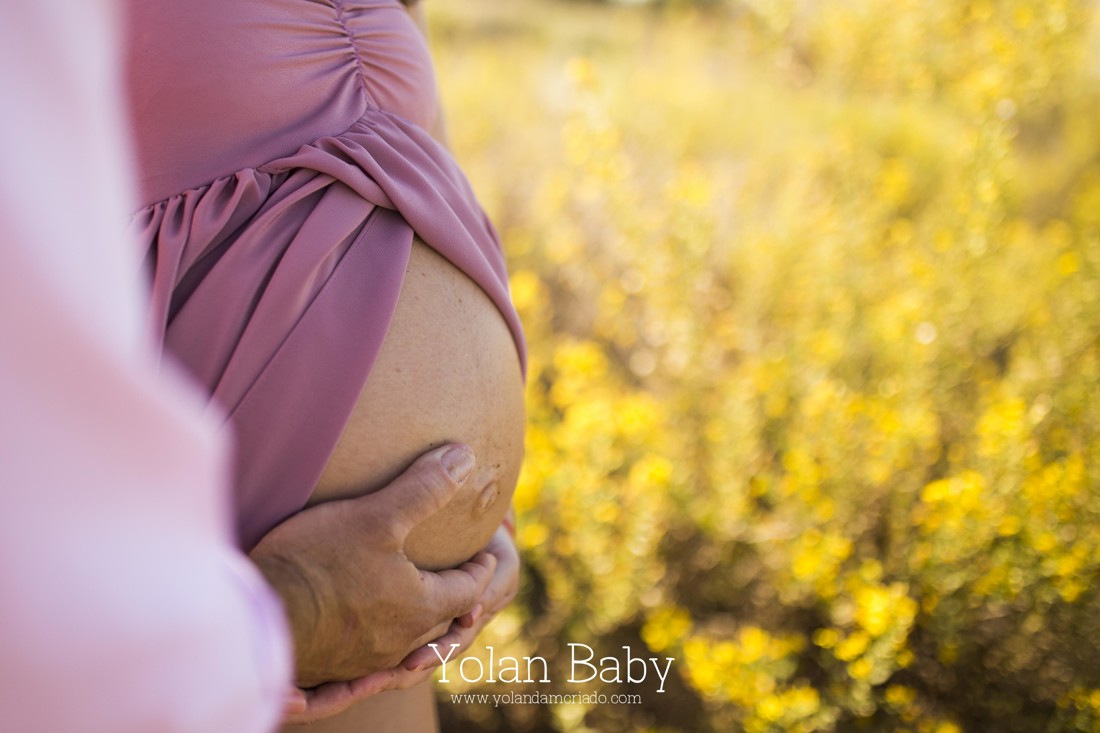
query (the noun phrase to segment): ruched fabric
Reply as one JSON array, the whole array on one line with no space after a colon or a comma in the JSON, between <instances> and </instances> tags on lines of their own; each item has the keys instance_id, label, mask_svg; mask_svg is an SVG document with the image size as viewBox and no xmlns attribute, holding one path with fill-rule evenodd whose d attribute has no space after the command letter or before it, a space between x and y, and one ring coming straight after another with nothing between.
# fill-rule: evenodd
<instances>
[{"instance_id":1,"label":"ruched fabric","mask_svg":"<svg viewBox=\"0 0 1100 733\"><path fill-rule=\"evenodd\" d=\"M395 308L415 234L480 286L504 316L525 364L522 328L510 300L503 251L497 235L451 155L417 124L366 101L360 115L345 131L307 141L294 152L258 166L245 168L147 206L133 217L134 232L147 249L152 285L152 325L166 346L209 391L212 408L224 413L236 443L236 505L241 543L250 549L272 526L304 506L344 428L379 351Z\"/></svg>"}]
</instances>

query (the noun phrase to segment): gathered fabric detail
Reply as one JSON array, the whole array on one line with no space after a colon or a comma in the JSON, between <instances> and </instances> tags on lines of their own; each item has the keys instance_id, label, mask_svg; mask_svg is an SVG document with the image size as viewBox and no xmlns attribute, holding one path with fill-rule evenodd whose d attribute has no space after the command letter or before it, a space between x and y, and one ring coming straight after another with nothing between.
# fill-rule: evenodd
<instances>
[{"instance_id":1,"label":"gathered fabric detail","mask_svg":"<svg viewBox=\"0 0 1100 733\"><path fill-rule=\"evenodd\" d=\"M132 228L146 250L152 285L152 330L211 394L211 408L227 415L226 428L237 439L236 498L241 544L250 549L272 526L304 506L335 446L380 349L400 294L414 234L478 284L500 311L513 336L523 369L526 361L522 329L509 295L507 274L500 240L452 156L419 126L379 109L370 109L343 133L321 138L280 159L218 179L146 207L133 216Z\"/></svg>"}]
</instances>

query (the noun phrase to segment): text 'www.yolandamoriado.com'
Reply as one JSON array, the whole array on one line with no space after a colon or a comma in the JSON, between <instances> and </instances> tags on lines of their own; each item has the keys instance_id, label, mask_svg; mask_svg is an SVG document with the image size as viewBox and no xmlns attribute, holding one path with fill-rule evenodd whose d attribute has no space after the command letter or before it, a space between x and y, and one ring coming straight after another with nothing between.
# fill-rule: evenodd
<instances>
[{"instance_id":1,"label":"text 'www.yolandamoriado.com'","mask_svg":"<svg viewBox=\"0 0 1100 733\"><path fill-rule=\"evenodd\" d=\"M507 692L503 693L454 693L450 695L450 703L461 705L490 705L497 707L508 705L560 705L565 704L588 705L642 705L642 696L637 694L572 693L568 694Z\"/></svg>"}]
</instances>

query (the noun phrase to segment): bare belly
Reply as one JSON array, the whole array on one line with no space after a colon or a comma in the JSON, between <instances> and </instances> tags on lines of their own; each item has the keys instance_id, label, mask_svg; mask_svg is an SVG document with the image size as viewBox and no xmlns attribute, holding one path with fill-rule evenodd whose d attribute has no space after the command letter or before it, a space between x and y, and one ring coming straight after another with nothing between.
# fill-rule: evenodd
<instances>
[{"instance_id":1,"label":"bare belly","mask_svg":"<svg viewBox=\"0 0 1100 733\"><path fill-rule=\"evenodd\" d=\"M284 726L279 733L438 733L439 729L434 696L434 682L430 680L408 689L380 693L354 705L340 714L308 725L296 726Z\"/></svg>"},{"instance_id":2,"label":"bare belly","mask_svg":"<svg viewBox=\"0 0 1100 733\"><path fill-rule=\"evenodd\" d=\"M499 311L475 283L426 245L416 239L394 317L371 374L309 503L315 503L372 492L386 485L422 453L445 442L460 441L472 447L478 465L457 498L413 532L405 548L411 560L424 569L439 569L460 564L485 546L509 506L523 457L524 423L523 385L514 341Z\"/></svg>"},{"instance_id":3,"label":"bare belly","mask_svg":"<svg viewBox=\"0 0 1100 733\"><path fill-rule=\"evenodd\" d=\"M424 244L414 240L408 268L394 316L377 361L311 500L311 504L369 493L386 485L422 453L445 442L462 441L474 450L478 465L457 498L411 533L405 549L411 560L422 568L437 569L456 566L481 550L499 525L512 496L522 460L525 422L522 379L515 345L506 324L488 297L466 276ZM343 713L308 727L312 733L432 733L438 730L434 706L434 682L429 681L407 690L388 692L363 700ZM303 727L285 726L282 733L308 730Z\"/></svg>"}]
</instances>

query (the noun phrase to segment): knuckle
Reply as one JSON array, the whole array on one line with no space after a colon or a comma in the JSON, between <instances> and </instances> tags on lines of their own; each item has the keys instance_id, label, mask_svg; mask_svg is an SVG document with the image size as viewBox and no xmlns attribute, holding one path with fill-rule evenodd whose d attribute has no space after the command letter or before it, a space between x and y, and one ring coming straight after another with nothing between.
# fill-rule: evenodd
<instances>
[{"instance_id":1,"label":"knuckle","mask_svg":"<svg viewBox=\"0 0 1100 733\"><path fill-rule=\"evenodd\" d=\"M450 493L454 483L437 462L421 467L416 476L417 482L425 507L429 512L434 513L442 509L448 501Z\"/></svg>"}]
</instances>

